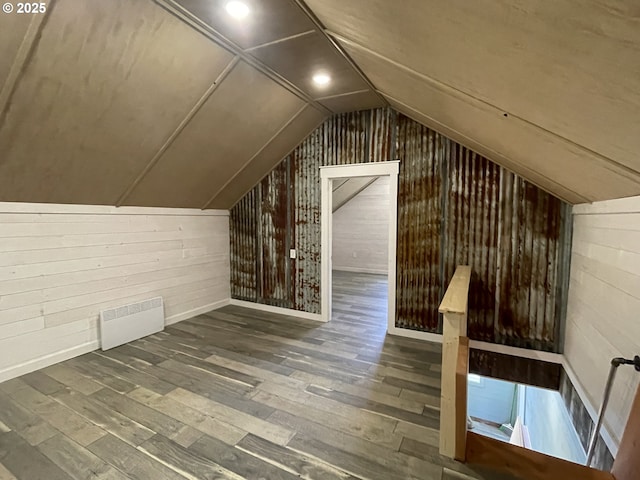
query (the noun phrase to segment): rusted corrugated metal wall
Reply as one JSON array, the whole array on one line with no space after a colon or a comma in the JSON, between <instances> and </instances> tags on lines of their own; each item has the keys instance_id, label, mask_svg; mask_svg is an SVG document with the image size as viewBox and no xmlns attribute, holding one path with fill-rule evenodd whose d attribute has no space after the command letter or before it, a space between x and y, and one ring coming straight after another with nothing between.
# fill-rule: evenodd
<instances>
[{"instance_id":1,"label":"rusted corrugated metal wall","mask_svg":"<svg viewBox=\"0 0 640 480\"><path fill-rule=\"evenodd\" d=\"M438 306L442 297L441 253L443 204L442 197L442 172L449 148L448 140L429 129L405 117L400 117L398 125L398 155L400 159L398 194L397 267L397 303L396 325L403 328L436 331L439 323Z\"/></svg>"},{"instance_id":2,"label":"rusted corrugated metal wall","mask_svg":"<svg viewBox=\"0 0 640 480\"><path fill-rule=\"evenodd\" d=\"M512 345L556 351L560 348L562 299L557 293L561 266L568 255L566 233L571 223L563 220L567 206L557 199L447 138L387 108L334 116L317 129L277 168L233 208L231 216L232 293L234 297L279 305L314 313L320 312L320 166L383 161L400 158L398 211L397 294L397 326L434 332L441 329L437 307L457 264L470 264L473 271L470 301L469 336L476 339ZM297 249L297 259L288 258L289 247Z\"/></svg>"},{"instance_id":3,"label":"rusted corrugated metal wall","mask_svg":"<svg viewBox=\"0 0 640 480\"><path fill-rule=\"evenodd\" d=\"M493 333L498 262L500 180L503 169L466 148L452 142L445 175L445 218L443 260L444 279L443 289L447 286L455 271L457 265L469 265L473 268L470 287L468 335L475 339L491 341Z\"/></svg>"},{"instance_id":4,"label":"rusted corrugated metal wall","mask_svg":"<svg viewBox=\"0 0 640 480\"><path fill-rule=\"evenodd\" d=\"M259 276L259 297L263 303L288 308L292 307L288 291L291 282L288 253L290 243L289 236L290 228L288 182L290 159L285 159L268 175L258 184L259 200L258 234L257 238L259 246L258 266Z\"/></svg>"},{"instance_id":5,"label":"rusted corrugated metal wall","mask_svg":"<svg viewBox=\"0 0 640 480\"><path fill-rule=\"evenodd\" d=\"M233 298L255 302L258 298L258 287L257 283L258 273L258 235L257 208L258 188L254 188L239 201L230 212L231 269L231 294Z\"/></svg>"}]
</instances>

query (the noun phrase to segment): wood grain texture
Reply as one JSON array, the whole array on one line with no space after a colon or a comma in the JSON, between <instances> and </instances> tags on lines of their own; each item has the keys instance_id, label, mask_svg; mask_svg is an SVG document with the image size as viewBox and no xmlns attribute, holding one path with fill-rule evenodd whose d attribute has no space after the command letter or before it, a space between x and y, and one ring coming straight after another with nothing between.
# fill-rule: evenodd
<instances>
[{"instance_id":1,"label":"wood grain texture","mask_svg":"<svg viewBox=\"0 0 640 480\"><path fill-rule=\"evenodd\" d=\"M640 459L638 455L638 448L640 445L640 389L638 389L635 398L623 436L620 444L620 448L616 457L612 471L616 480L631 480L637 477L638 471L640 471Z\"/></svg>"},{"instance_id":2,"label":"wood grain texture","mask_svg":"<svg viewBox=\"0 0 640 480\"><path fill-rule=\"evenodd\" d=\"M99 310L163 295L167 321L171 322L197 314L191 312L227 299L229 295L229 265L228 216L201 215L201 211L181 211L183 215L157 214L155 209L102 213L89 207L74 207L74 213L50 213L46 205L32 212L30 203L2 215L0 234L0 348L4 352L0 359L0 381L56 362L47 356L70 351L70 358L76 348L96 349L97 345ZM48 380L37 373L24 379L46 395L68 384L85 394L96 391L95 385L71 371L59 368ZM117 373L122 378L164 394L172 388L158 379L105 360L97 369L108 376Z\"/></svg>"},{"instance_id":3,"label":"wood grain texture","mask_svg":"<svg viewBox=\"0 0 640 480\"><path fill-rule=\"evenodd\" d=\"M469 285L471 274L471 268L468 266L458 266L453 277L448 284L447 289L439 307L439 313L445 313L466 314L468 306Z\"/></svg>"},{"instance_id":4,"label":"wood grain texture","mask_svg":"<svg viewBox=\"0 0 640 480\"><path fill-rule=\"evenodd\" d=\"M262 0L258 2L249 2L250 14L243 22L239 22L228 14L225 8L227 2L223 0L178 0L178 3L191 12L218 32L245 49L268 43L312 30L314 26L307 16L289 0Z\"/></svg>"},{"instance_id":5,"label":"wood grain texture","mask_svg":"<svg viewBox=\"0 0 640 480\"><path fill-rule=\"evenodd\" d=\"M78 5L72 0L61 0L54 3L35 50L11 99L7 113L0 127L0 147L3 152L0 174L2 181L0 200L35 202L92 204L113 204L231 59L231 54L212 43L149 1L118 0L114 2Z\"/></svg>"},{"instance_id":6,"label":"wood grain texture","mask_svg":"<svg viewBox=\"0 0 640 480\"><path fill-rule=\"evenodd\" d=\"M469 349L469 339L466 337L462 337L459 344L457 361L456 366L456 375L455 386L456 390L455 411L455 416L456 420L455 427L455 459L462 462L465 462L466 452L467 420L468 416L467 402Z\"/></svg>"},{"instance_id":7,"label":"wood grain texture","mask_svg":"<svg viewBox=\"0 0 640 480\"><path fill-rule=\"evenodd\" d=\"M366 89L367 85L357 72L351 67L347 61L326 39L320 32L309 34L252 50L251 55L263 62L268 66L279 73L315 99L322 97L349 93ZM331 81L328 85L320 87L313 82L313 75L321 70L330 75Z\"/></svg>"},{"instance_id":8,"label":"wood grain texture","mask_svg":"<svg viewBox=\"0 0 640 480\"><path fill-rule=\"evenodd\" d=\"M126 205L189 207L201 207L209 201L211 193L219 189L237 173L238 166L246 163L269 142L272 136L305 105L300 99L244 62L239 62L228 75L160 159L125 200Z\"/></svg>"},{"instance_id":9,"label":"wood grain texture","mask_svg":"<svg viewBox=\"0 0 640 480\"><path fill-rule=\"evenodd\" d=\"M469 432L467 436L467 442L466 459L468 464L488 467L503 472L507 473L524 480L562 480L570 478L589 480L615 480L612 474L590 468L543 454L494 439Z\"/></svg>"},{"instance_id":10,"label":"wood grain texture","mask_svg":"<svg viewBox=\"0 0 640 480\"><path fill-rule=\"evenodd\" d=\"M304 138L323 122L325 115L311 106L306 106L295 118L280 131L258 152L247 162L238 171L230 180L214 192L214 196L204 206L208 208L230 208L248 192L269 172L298 146L300 139Z\"/></svg>"},{"instance_id":11,"label":"wood grain texture","mask_svg":"<svg viewBox=\"0 0 640 480\"><path fill-rule=\"evenodd\" d=\"M413 1L400 11L384 0L350 2L348 6L337 0L309 0L308 5L327 28L389 60L381 73L372 71L369 64L358 57L353 58L379 89L397 99L407 80L381 83L381 77L396 78L399 67L409 69L460 96L466 104L477 102L484 104L488 120L490 111L495 111L496 119L466 129L469 136L498 151L499 139L487 137L486 129L513 130L508 136L521 150L525 144L514 139L531 127L541 134L531 140L531 155L527 159L531 167L549 142L557 154L537 161L547 167L554 163L552 159L574 156L573 150L582 150L590 165L600 163L606 167L625 167L637 178L640 166L636 153L640 144L635 132L639 124L640 87L633 79L637 78L639 59L638 9L634 2L586 1L576 13L570 0L539 7L494 3L485 7L478 4L457 4L443 5L434 1ZM430 110L418 106L430 96L424 88L407 97L406 103L450 127L456 126L434 100ZM576 170L564 162L557 180L568 185ZM581 194L597 193L597 183L577 182ZM571 15L571 21L558 28L558 18L565 14ZM613 177L610 185L624 187L624 179ZM490 126L503 116L503 127ZM610 190L609 197L600 196L595 198L617 198L615 190ZM464 38L459 35L460 27L466 31ZM596 153L597 161L588 152ZM424 87L429 82L419 80Z\"/></svg>"},{"instance_id":12,"label":"wood grain texture","mask_svg":"<svg viewBox=\"0 0 640 480\"><path fill-rule=\"evenodd\" d=\"M344 44L345 49L363 69L379 90L397 110L467 146L551 193L574 204L591 201L637 195L640 190L638 175L618 166L601 160L597 155L586 152L551 135L515 118L505 117L503 111L489 107L482 103L459 98L456 94L432 85L416 74L402 69L362 47ZM547 162L543 159L562 156L564 163ZM391 68L395 69L393 76L387 73ZM584 170L585 161L590 166Z\"/></svg>"},{"instance_id":13,"label":"wood grain texture","mask_svg":"<svg viewBox=\"0 0 640 480\"><path fill-rule=\"evenodd\" d=\"M565 340L565 358L571 370L571 380L583 402L594 419L600 404L611 361L615 357L631 358L640 353L640 325L637 318L640 307L640 206L637 197L609 204L598 204L580 206L573 215L573 238ZM640 379L640 375L630 367L620 367L617 372L606 414L603 431L605 440L614 456L623 433Z\"/></svg>"},{"instance_id":14,"label":"wood grain texture","mask_svg":"<svg viewBox=\"0 0 640 480\"><path fill-rule=\"evenodd\" d=\"M45 479L155 480L159 478L220 480L313 478L319 480L440 479L444 467L476 479L493 479L438 454L438 403L420 391L422 387L438 392L438 376L430 368L439 366L439 345L385 335L385 323L374 310L366 310L367 286L361 282L359 294L347 280L344 292L337 286L336 317L328 325L230 305L172 326L162 332L100 354L87 354L0 385L0 461L7 473L0 470L1 480L36 480ZM151 387L150 376L175 388L156 391L131 383L135 378ZM390 378L403 382L399 387L384 382ZM41 473L50 467L52 474L47 478Z\"/></svg>"}]
</instances>

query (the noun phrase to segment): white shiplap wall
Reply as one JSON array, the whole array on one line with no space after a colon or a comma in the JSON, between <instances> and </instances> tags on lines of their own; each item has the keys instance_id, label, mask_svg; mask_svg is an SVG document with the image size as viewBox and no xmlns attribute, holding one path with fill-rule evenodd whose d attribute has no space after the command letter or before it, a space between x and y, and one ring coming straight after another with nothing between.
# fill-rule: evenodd
<instances>
[{"instance_id":1,"label":"white shiplap wall","mask_svg":"<svg viewBox=\"0 0 640 480\"><path fill-rule=\"evenodd\" d=\"M389 176L382 176L340 208L333 214L332 265L334 270L352 271L370 273L387 274L388 268L388 240Z\"/></svg>"},{"instance_id":2,"label":"white shiplap wall","mask_svg":"<svg viewBox=\"0 0 640 480\"><path fill-rule=\"evenodd\" d=\"M228 212L157 208L82 206L0 203L0 381L99 348L97 324L100 310L158 296L164 297L167 324L174 323L230 302Z\"/></svg>"},{"instance_id":3,"label":"white shiplap wall","mask_svg":"<svg viewBox=\"0 0 640 480\"><path fill-rule=\"evenodd\" d=\"M626 199L608 201L574 207L574 226L565 346L565 361L570 368L570 375L578 390L593 416L600 404L611 358L622 356L628 358L640 353L640 196ZM630 411L631 404L640 380L640 374L628 366L619 367L605 419L605 426L614 445L609 445L615 453Z\"/></svg>"}]
</instances>

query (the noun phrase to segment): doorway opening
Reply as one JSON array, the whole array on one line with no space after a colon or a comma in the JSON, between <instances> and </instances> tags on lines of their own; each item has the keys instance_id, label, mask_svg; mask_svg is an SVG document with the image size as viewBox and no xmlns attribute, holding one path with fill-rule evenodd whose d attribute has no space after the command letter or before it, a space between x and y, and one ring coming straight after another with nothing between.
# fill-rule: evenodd
<instances>
[{"instance_id":1,"label":"doorway opening","mask_svg":"<svg viewBox=\"0 0 640 480\"><path fill-rule=\"evenodd\" d=\"M389 175L380 177L355 177L332 179L332 304L333 309L332 317L375 333L386 331L388 306L387 292L388 288L388 241Z\"/></svg>"},{"instance_id":2,"label":"doorway opening","mask_svg":"<svg viewBox=\"0 0 640 480\"><path fill-rule=\"evenodd\" d=\"M397 186L399 165L399 161L321 167L321 315L323 321L331 321L333 312L334 269L336 269L335 280L343 295L351 290L357 295L357 288L354 284L360 280L365 283L364 287L372 292L386 290L386 299L377 299L374 308L384 312L382 316L387 318L383 323L388 331L395 331L396 247L397 211ZM349 212L341 214L339 210L346 205L349 195L354 198L353 192L364 186L363 188L376 187L387 192L385 219L386 232L386 256L376 257L375 262L366 267L358 259L362 260L363 251L348 248L349 242L353 248L354 243L345 238L340 238L339 241L345 240L348 249L339 252L334 250L334 240L348 234L344 232L337 232L334 239L334 227L339 227L349 221ZM386 268L380 266L381 257L386 261ZM334 213L339 223L334 226ZM368 291L363 296L377 295ZM378 235L384 237L385 233L378 231ZM353 182L350 187L346 182ZM372 212L366 212L369 217ZM369 277L356 278L365 275Z\"/></svg>"}]
</instances>

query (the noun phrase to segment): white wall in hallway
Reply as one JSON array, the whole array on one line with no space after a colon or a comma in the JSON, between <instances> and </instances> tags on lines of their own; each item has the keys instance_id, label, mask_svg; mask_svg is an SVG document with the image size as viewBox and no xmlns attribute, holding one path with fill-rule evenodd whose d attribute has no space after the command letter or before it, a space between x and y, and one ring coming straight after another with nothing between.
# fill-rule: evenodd
<instances>
[{"instance_id":1,"label":"white wall in hallway","mask_svg":"<svg viewBox=\"0 0 640 480\"><path fill-rule=\"evenodd\" d=\"M574 227L565 347L565 360L573 371L586 402L590 404L592 412L598 409L612 358L622 356L628 358L640 353L640 197L624 199L575 206L573 212L573 223ZM619 443L640 378L640 373L635 372L632 367L622 366L618 371L607 412L605 425L615 445Z\"/></svg>"},{"instance_id":2,"label":"white wall in hallway","mask_svg":"<svg viewBox=\"0 0 640 480\"><path fill-rule=\"evenodd\" d=\"M229 253L228 212L181 209L88 206L0 203L0 381L98 348L98 318L100 310L159 296L164 297L166 322L173 323L207 311L229 302Z\"/></svg>"},{"instance_id":3,"label":"white wall in hallway","mask_svg":"<svg viewBox=\"0 0 640 480\"><path fill-rule=\"evenodd\" d=\"M332 265L334 270L340 270L369 273L388 274L388 241L389 175L379 178L339 209L333 215Z\"/></svg>"}]
</instances>

